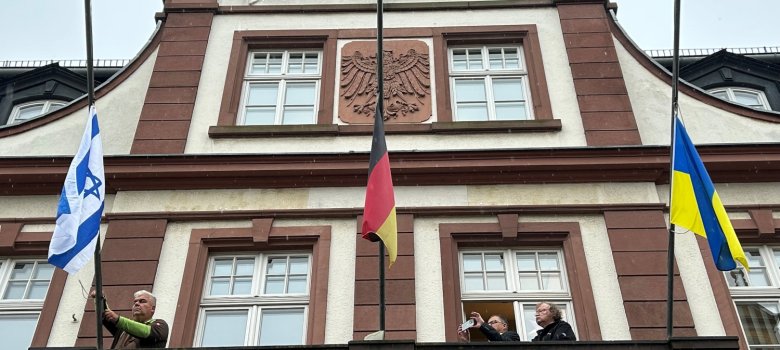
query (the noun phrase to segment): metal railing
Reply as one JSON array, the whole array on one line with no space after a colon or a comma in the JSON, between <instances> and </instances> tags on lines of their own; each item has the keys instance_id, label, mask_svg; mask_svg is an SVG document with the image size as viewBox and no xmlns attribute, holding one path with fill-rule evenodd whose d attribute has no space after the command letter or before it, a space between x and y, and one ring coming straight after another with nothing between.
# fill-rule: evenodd
<instances>
[{"instance_id":1,"label":"metal railing","mask_svg":"<svg viewBox=\"0 0 780 350\"><path fill-rule=\"evenodd\" d=\"M680 49L679 54L682 56L707 56L719 51L725 49L729 52L736 54L748 55L753 54L780 54L780 47L776 46L769 47L761 47L739 48L716 48L694 49ZM657 50L644 50L646 54L652 57L673 57L673 49L659 49Z\"/></svg>"},{"instance_id":2,"label":"metal railing","mask_svg":"<svg viewBox=\"0 0 780 350\"><path fill-rule=\"evenodd\" d=\"M85 67L87 66L87 59L70 59L68 60L12 60L0 61L0 68L35 68L45 66L54 63L58 63L62 67L74 68ZM119 68L126 65L131 61L128 59L96 59L92 62L94 67L115 67Z\"/></svg>"}]
</instances>

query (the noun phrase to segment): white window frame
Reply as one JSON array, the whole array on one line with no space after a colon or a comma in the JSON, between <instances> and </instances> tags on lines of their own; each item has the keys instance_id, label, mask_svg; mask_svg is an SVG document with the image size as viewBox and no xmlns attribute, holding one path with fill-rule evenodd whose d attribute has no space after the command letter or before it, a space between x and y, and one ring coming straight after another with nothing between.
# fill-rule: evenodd
<instances>
[{"instance_id":1,"label":"white window frame","mask_svg":"<svg viewBox=\"0 0 780 350\"><path fill-rule=\"evenodd\" d=\"M531 332L542 328L527 329L524 320L524 303L533 305L535 313L535 306L538 302L546 301L561 305L565 311L563 319L570 323L576 335L577 331L571 292L569 286L564 254L562 249L546 247L531 248L524 247L522 248L498 249L463 249L459 251L459 261L461 296L461 307L467 302L512 302L515 319L515 328L523 341L531 341ZM530 291L519 290L519 281L516 257L518 253L531 253L557 253L561 277L561 290L551 291L538 290ZM463 256L472 253L481 253L485 254L498 253L503 254L507 290L500 291L465 291ZM468 313L472 310L462 310L464 319L468 318ZM481 315L486 319L491 315Z\"/></svg>"},{"instance_id":2,"label":"white window frame","mask_svg":"<svg viewBox=\"0 0 780 350\"><path fill-rule=\"evenodd\" d=\"M718 88L707 90L708 93L713 95L717 93L721 93L725 92L727 96L727 100L734 103L750 108L758 109L763 110L771 110L766 96L764 92L760 90L753 89L741 87L721 87L723 88ZM755 94L759 103L762 104L760 108L742 104L736 101L735 92L742 92L744 93Z\"/></svg>"},{"instance_id":3,"label":"white window frame","mask_svg":"<svg viewBox=\"0 0 780 350\"><path fill-rule=\"evenodd\" d=\"M47 292L41 299L5 299L5 294L9 285L9 281L15 264L20 263L35 263L36 265L43 264L48 264L45 259L32 259L26 258L22 259L6 258L0 259L0 314L4 316L11 316L32 315L36 317L36 326L39 319L46 296L51 285L51 277L49 280L49 286L47 286ZM35 329L31 332L34 336Z\"/></svg>"},{"instance_id":4,"label":"white window frame","mask_svg":"<svg viewBox=\"0 0 780 350\"><path fill-rule=\"evenodd\" d=\"M194 347L200 347L203 337L207 311L248 310L247 327L243 346L259 346L259 337L260 323L263 310L294 309L303 309L303 317L301 345L306 345L310 297L309 293L312 281L312 253L296 251L274 251L265 253L253 254L236 254L222 253L209 256L200 307L198 320L194 342ZM211 274L215 261L220 258L255 258L254 274L252 280L251 294L218 296L209 296L209 291L211 287ZM268 259L275 257L306 257L308 261L307 281L304 293L274 294L267 294L263 292Z\"/></svg>"},{"instance_id":5,"label":"white window frame","mask_svg":"<svg viewBox=\"0 0 780 350\"><path fill-rule=\"evenodd\" d=\"M284 103L288 84L303 83L314 83L314 102L312 118L309 124L316 124L318 112L320 96L320 89L323 66L323 49L302 49L298 50L253 50L248 53L247 64L245 68L244 82L241 95L239 116L238 121L238 125L246 125L246 117L247 103L250 91L251 84L270 83L277 83L277 97L273 124L259 124L262 125L291 125L289 124L283 124L284 108ZM281 74L252 74L251 71L256 54L283 54ZM291 53L301 53L306 54L317 53L317 72L313 73L288 73L289 67L289 59Z\"/></svg>"},{"instance_id":6,"label":"white window frame","mask_svg":"<svg viewBox=\"0 0 780 350\"><path fill-rule=\"evenodd\" d=\"M56 100L35 100L37 101L32 101L15 105L13 108L7 123L8 125L15 123L23 122L34 118L41 115L44 115L52 111L52 108L55 106L63 107L68 104L64 101ZM43 104L42 113L39 114L26 119L18 119L22 109L32 106Z\"/></svg>"},{"instance_id":7,"label":"white window frame","mask_svg":"<svg viewBox=\"0 0 780 350\"><path fill-rule=\"evenodd\" d=\"M520 44L507 44L505 45L484 45L480 46L472 45L460 45L448 47L448 57L451 104L451 108L454 121L459 121L457 113L458 103L456 93L455 84L456 80L477 80L484 79L485 92L488 114L486 121L496 121L496 103L493 88L493 80L516 78L521 79L524 92L524 106L526 119L511 119L514 120L534 120L528 73L526 66L523 46ZM519 69L490 69L489 50L496 48L513 48L517 49ZM455 70L454 65L454 59L453 50L460 50L479 49L481 50L482 62L483 70Z\"/></svg>"},{"instance_id":8,"label":"white window frame","mask_svg":"<svg viewBox=\"0 0 780 350\"><path fill-rule=\"evenodd\" d=\"M45 298L45 293L43 298L37 299L5 299L5 295L11 275L13 271L13 265L20 263L35 263L37 265L49 263L43 259L30 259L26 258L22 259L4 258L0 260L0 312L13 310L14 311L33 311L37 310L39 312L43 305ZM49 283L51 283L51 279L49 279Z\"/></svg>"},{"instance_id":9,"label":"white window frame","mask_svg":"<svg viewBox=\"0 0 780 350\"><path fill-rule=\"evenodd\" d=\"M762 261L765 274L767 278L768 286L732 286L728 284L729 276L733 271L729 271L723 272L736 310L738 302L752 302L759 303L774 302L780 310L780 266L774 258L774 251L780 252L780 246L761 245L759 246L746 246L742 248L746 251L757 249L759 253L759 257ZM749 341L744 329L742 318L737 310L737 316L739 319L745 341ZM772 345L748 344L749 348L772 348ZM746 270L739 263L736 271L746 274ZM780 346L775 347L780 348Z\"/></svg>"}]
</instances>

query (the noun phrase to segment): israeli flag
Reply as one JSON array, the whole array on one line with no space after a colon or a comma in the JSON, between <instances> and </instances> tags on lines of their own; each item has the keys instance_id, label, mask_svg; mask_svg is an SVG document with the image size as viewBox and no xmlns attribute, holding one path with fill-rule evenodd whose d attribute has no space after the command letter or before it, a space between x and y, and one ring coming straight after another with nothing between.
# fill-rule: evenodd
<instances>
[{"instance_id":1,"label":"israeli flag","mask_svg":"<svg viewBox=\"0 0 780 350\"><path fill-rule=\"evenodd\" d=\"M79 148L70 165L61 194L57 210L56 226L49 247L48 262L70 273L74 273L81 269L94 255L96 243L99 238L100 221L104 208L105 186L105 179L103 161L103 152L95 106L91 105L89 112L89 118Z\"/></svg>"}]
</instances>

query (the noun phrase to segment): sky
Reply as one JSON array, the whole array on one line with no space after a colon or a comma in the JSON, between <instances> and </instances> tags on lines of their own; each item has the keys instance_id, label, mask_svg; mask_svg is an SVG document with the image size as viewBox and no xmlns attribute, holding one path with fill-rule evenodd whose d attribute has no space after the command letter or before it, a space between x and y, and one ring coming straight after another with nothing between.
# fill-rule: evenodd
<instances>
[{"instance_id":1,"label":"sky","mask_svg":"<svg viewBox=\"0 0 780 350\"><path fill-rule=\"evenodd\" d=\"M1 0L3 9L0 13L0 61L13 60L85 59L86 55L84 9L84 0ZM680 47L689 49L751 47L780 47L780 37L778 27L774 22L780 10L780 0L682 0ZM155 30L154 14L162 10L162 0L92 0L94 57L102 59L130 59L140 52ZM671 49L673 41L673 0L612 0L618 4L618 22L641 49Z\"/></svg>"}]
</instances>

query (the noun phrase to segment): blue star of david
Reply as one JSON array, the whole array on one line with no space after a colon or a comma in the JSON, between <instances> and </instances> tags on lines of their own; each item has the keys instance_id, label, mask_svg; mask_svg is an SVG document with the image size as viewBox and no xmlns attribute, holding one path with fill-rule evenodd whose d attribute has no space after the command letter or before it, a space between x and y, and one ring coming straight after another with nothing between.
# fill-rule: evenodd
<instances>
[{"instance_id":1,"label":"blue star of david","mask_svg":"<svg viewBox=\"0 0 780 350\"><path fill-rule=\"evenodd\" d=\"M94 195L96 197L100 200L100 195L99 188L103 184L99 177L93 175L91 171L88 168L85 175L85 188L83 196L85 198L90 195ZM87 179L91 180L92 186L86 189L86 181Z\"/></svg>"}]
</instances>

